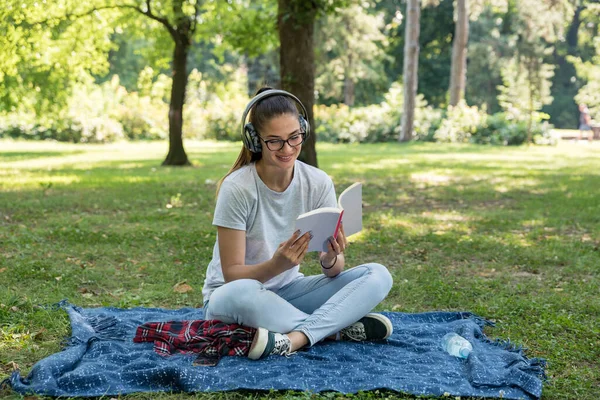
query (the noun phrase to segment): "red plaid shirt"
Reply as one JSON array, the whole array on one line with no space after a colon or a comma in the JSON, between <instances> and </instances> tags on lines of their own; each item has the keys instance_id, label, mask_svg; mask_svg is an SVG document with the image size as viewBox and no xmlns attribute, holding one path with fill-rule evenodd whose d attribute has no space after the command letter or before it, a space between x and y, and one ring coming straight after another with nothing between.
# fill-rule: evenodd
<instances>
[{"instance_id":1,"label":"red plaid shirt","mask_svg":"<svg viewBox=\"0 0 600 400\"><path fill-rule=\"evenodd\" d=\"M154 351L163 356L168 356L175 352L186 353L198 353L198 358L194 361L194 365L216 365L222 356L247 356L257 329L236 324L229 324L216 320L185 320L183 321L155 322L145 323L137 328L133 341L137 343L144 342L154 342Z\"/></svg>"}]
</instances>

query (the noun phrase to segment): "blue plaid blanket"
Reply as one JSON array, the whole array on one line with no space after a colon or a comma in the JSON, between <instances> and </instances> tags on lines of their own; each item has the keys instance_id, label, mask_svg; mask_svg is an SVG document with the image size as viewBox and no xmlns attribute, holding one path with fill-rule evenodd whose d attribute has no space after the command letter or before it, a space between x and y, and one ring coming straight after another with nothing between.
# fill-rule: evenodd
<instances>
[{"instance_id":1,"label":"blue plaid blanket","mask_svg":"<svg viewBox=\"0 0 600 400\"><path fill-rule=\"evenodd\" d=\"M59 305L68 312L73 331L64 350L39 361L25 378L17 371L3 383L18 393L57 396L111 396L136 392L206 392L240 390L293 390L314 392L333 391L344 393L382 389L419 395L440 396L468 396L509 399L537 399L541 397L545 363L543 359L528 359L523 350L506 341L488 339L481 330L492 323L468 312L387 313L394 326L394 333L386 342L374 343L324 342L290 357L272 356L258 362L241 357L224 357L216 367L193 366L194 355L178 354L164 358L153 351L153 343L133 343L136 327L147 322L203 319L203 309L186 308L175 310L148 308L121 309L115 308L81 308L64 302ZM447 332L457 332L471 342L474 349L466 360L450 356L441 349L440 340Z\"/></svg>"}]
</instances>

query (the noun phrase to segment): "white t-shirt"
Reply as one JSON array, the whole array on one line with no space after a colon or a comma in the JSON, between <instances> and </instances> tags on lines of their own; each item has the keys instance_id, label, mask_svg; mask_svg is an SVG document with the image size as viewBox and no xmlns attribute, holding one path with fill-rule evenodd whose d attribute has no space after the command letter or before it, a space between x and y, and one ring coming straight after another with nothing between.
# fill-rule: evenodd
<instances>
[{"instance_id":1,"label":"white t-shirt","mask_svg":"<svg viewBox=\"0 0 600 400\"><path fill-rule=\"evenodd\" d=\"M337 202L333 182L325 172L296 160L292 181L285 191L277 192L269 189L259 177L254 163L245 166L229 175L221 185L216 204L213 221L213 225L239 230L246 231L246 252L245 265L254 265L270 260L280 244L290 238L294 231L296 218L301 214L322 207L337 207ZM208 266L202 294L205 302L208 300L212 291L225 283L222 271L217 237L213 250L213 257ZM267 289L277 289L286 285L301 275L298 265L263 283Z\"/></svg>"}]
</instances>

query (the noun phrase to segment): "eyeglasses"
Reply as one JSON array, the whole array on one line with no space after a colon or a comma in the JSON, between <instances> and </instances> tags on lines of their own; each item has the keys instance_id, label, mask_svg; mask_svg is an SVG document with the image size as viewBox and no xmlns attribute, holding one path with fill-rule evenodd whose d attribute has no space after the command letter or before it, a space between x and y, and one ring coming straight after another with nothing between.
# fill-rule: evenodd
<instances>
[{"instance_id":1,"label":"eyeglasses","mask_svg":"<svg viewBox=\"0 0 600 400\"><path fill-rule=\"evenodd\" d=\"M262 141L266 144L267 148L271 151L278 151L282 149L286 143L291 147L296 147L300 145L304 142L305 138L305 133L299 133L301 134L296 134L290 137L286 140L280 139L275 139L265 140L259 136Z\"/></svg>"}]
</instances>

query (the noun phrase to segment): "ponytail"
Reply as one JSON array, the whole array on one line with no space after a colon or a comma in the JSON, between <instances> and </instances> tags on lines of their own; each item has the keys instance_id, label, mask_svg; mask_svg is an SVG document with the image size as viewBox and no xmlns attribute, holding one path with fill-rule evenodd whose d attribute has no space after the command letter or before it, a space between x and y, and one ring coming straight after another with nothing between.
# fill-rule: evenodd
<instances>
[{"instance_id":1,"label":"ponytail","mask_svg":"<svg viewBox=\"0 0 600 400\"><path fill-rule=\"evenodd\" d=\"M262 157L262 153L253 153L248 150L244 145L239 154L237 159L234 164L225 176L219 180L218 184L217 182L216 196L218 196L220 188L223 182L229 175L238 170L244 166L248 165L253 162L260 160Z\"/></svg>"}]
</instances>

